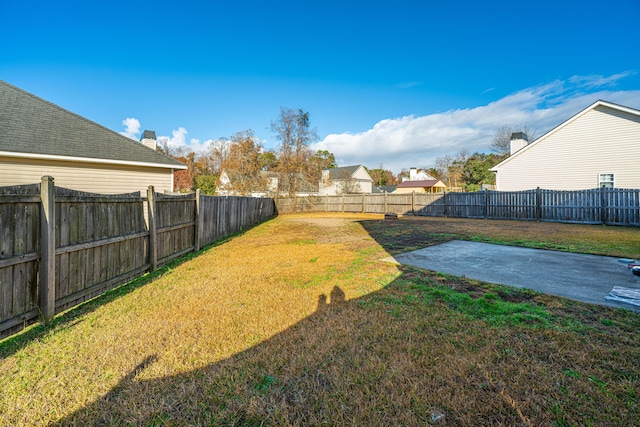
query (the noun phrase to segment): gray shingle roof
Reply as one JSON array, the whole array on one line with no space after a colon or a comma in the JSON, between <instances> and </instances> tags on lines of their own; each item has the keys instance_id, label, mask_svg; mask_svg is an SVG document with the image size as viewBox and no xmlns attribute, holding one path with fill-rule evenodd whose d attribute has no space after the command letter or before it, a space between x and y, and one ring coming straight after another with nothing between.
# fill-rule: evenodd
<instances>
[{"instance_id":1,"label":"gray shingle roof","mask_svg":"<svg viewBox=\"0 0 640 427\"><path fill-rule=\"evenodd\" d=\"M149 148L138 142L117 133L89 120L0 80L0 151L41 155L51 155L115 161L137 162L181 168L182 164L176 160Z\"/></svg>"},{"instance_id":2,"label":"gray shingle roof","mask_svg":"<svg viewBox=\"0 0 640 427\"><path fill-rule=\"evenodd\" d=\"M330 178L334 180L339 180L344 179L351 178L353 174L357 171L357 169L361 167L361 165L354 165L352 166L338 167L329 169Z\"/></svg>"}]
</instances>

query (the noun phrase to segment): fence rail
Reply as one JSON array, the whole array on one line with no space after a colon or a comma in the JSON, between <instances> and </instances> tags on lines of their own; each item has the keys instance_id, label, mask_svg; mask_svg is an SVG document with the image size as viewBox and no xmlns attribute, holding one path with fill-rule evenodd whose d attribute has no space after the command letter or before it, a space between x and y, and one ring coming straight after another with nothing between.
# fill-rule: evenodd
<instances>
[{"instance_id":1,"label":"fence rail","mask_svg":"<svg viewBox=\"0 0 640 427\"><path fill-rule=\"evenodd\" d=\"M145 272L153 270L188 252L197 250L217 240L270 218L275 212L273 200L265 198L203 196L198 193L178 196L155 193L152 186L144 197L137 193L114 195L102 195L75 191L54 186L52 178L44 177L40 184L8 187L0 187L0 338L8 336L36 321L39 316L47 318L129 281Z\"/></svg>"},{"instance_id":2,"label":"fence rail","mask_svg":"<svg viewBox=\"0 0 640 427\"><path fill-rule=\"evenodd\" d=\"M526 191L512 192L484 191L471 193L399 194L365 194L309 197L293 199L287 198L276 199L276 208L279 213L322 211L331 212L393 213L427 216L520 220L635 226L640 226L640 189L613 189L601 188L581 191L560 191L539 189Z\"/></svg>"}]
</instances>

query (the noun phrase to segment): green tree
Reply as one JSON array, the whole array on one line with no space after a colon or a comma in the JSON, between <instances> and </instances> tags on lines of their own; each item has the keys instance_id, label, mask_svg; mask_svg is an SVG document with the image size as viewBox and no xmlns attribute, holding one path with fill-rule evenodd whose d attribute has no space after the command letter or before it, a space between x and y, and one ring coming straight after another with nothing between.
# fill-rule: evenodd
<instances>
[{"instance_id":1,"label":"green tree","mask_svg":"<svg viewBox=\"0 0 640 427\"><path fill-rule=\"evenodd\" d=\"M479 191L483 184L495 185L495 174L489 170L505 158L506 157L494 154L474 153L463 163L461 165L461 178L463 182L463 188L468 191Z\"/></svg>"},{"instance_id":2,"label":"green tree","mask_svg":"<svg viewBox=\"0 0 640 427\"><path fill-rule=\"evenodd\" d=\"M398 181L393 173L389 170L379 168L375 169L366 169L373 180L373 186L379 186L396 185Z\"/></svg>"},{"instance_id":3,"label":"green tree","mask_svg":"<svg viewBox=\"0 0 640 427\"><path fill-rule=\"evenodd\" d=\"M326 150L318 150L314 155L310 157L308 166L308 170L306 174L308 177L309 182L316 183L322 178L322 170L327 169L331 169L337 167L334 154Z\"/></svg>"},{"instance_id":4,"label":"green tree","mask_svg":"<svg viewBox=\"0 0 640 427\"><path fill-rule=\"evenodd\" d=\"M318 150L311 159L322 169L329 169L337 167L336 160L334 154L326 150Z\"/></svg>"},{"instance_id":5,"label":"green tree","mask_svg":"<svg viewBox=\"0 0 640 427\"><path fill-rule=\"evenodd\" d=\"M272 170L278 168L279 162L277 155L274 151L264 151L259 154L259 159L260 167L264 170Z\"/></svg>"},{"instance_id":6,"label":"green tree","mask_svg":"<svg viewBox=\"0 0 640 427\"><path fill-rule=\"evenodd\" d=\"M212 174L208 175L203 174L201 175L196 175L194 178L194 189L200 189L202 195L215 195L216 184L218 177Z\"/></svg>"}]
</instances>

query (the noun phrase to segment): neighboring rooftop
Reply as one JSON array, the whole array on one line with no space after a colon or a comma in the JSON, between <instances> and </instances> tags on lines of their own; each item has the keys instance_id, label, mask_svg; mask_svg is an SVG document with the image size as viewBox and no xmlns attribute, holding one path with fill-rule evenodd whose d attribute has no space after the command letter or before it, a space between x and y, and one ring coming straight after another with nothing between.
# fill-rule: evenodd
<instances>
[{"instance_id":1,"label":"neighboring rooftop","mask_svg":"<svg viewBox=\"0 0 640 427\"><path fill-rule=\"evenodd\" d=\"M149 148L138 142L98 124L0 80L0 152L24 154L34 157L60 156L74 158L83 158L111 163L122 161L124 163L144 163L157 166L181 169L186 167L174 159ZM144 138L151 132L155 136L155 132L145 131Z\"/></svg>"},{"instance_id":2,"label":"neighboring rooftop","mask_svg":"<svg viewBox=\"0 0 640 427\"><path fill-rule=\"evenodd\" d=\"M349 178L362 166L360 165L352 165L354 166L335 167L337 168L328 169L329 173L331 179L335 180L339 180Z\"/></svg>"}]
</instances>

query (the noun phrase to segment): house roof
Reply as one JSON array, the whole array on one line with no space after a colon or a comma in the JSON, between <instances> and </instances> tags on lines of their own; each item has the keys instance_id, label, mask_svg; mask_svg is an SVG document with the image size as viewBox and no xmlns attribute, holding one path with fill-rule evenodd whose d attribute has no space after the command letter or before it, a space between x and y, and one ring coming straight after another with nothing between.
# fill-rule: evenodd
<instances>
[{"instance_id":1,"label":"house roof","mask_svg":"<svg viewBox=\"0 0 640 427\"><path fill-rule=\"evenodd\" d=\"M428 180L412 181L408 180L398 184L396 188L429 188L434 186L440 182L439 180Z\"/></svg>"},{"instance_id":2,"label":"house roof","mask_svg":"<svg viewBox=\"0 0 640 427\"><path fill-rule=\"evenodd\" d=\"M383 186L373 186L372 189L372 193L382 194L383 193L392 193L396 190L396 186L394 185L387 185Z\"/></svg>"},{"instance_id":3,"label":"house roof","mask_svg":"<svg viewBox=\"0 0 640 427\"><path fill-rule=\"evenodd\" d=\"M353 175L362 165L354 165L350 166L338 167L329 169L330 178L334 180L338 180L352 177Z\"/></svg>"},{"instance_id":4,"label":"house roof","mask_svg":"<svg viewBox=\"0 0 640 427\"><path fill-rule=\"evenodd\" d=\"M133 165L180 169L186 169L186 166L174 159L145 146L141 143L119 134L98 124L0 80L0 151L0 155L14 157L31 158Z\"/></svg>"},{"instance_id":5,"label":"house roof","mask_svg":"<svg viewBox=\"0 0 640 427\"><path fill-rule=\"evenodd\" d=\"M590 111L602 106L619 111L638 116L640 116L640 110L601 100L598 100L589 106L563 122L535 140L513 154L489 170L496 172L505 164L526 152L534 145L539 143L575 121Z\"/></svg>"}]
</instances>

